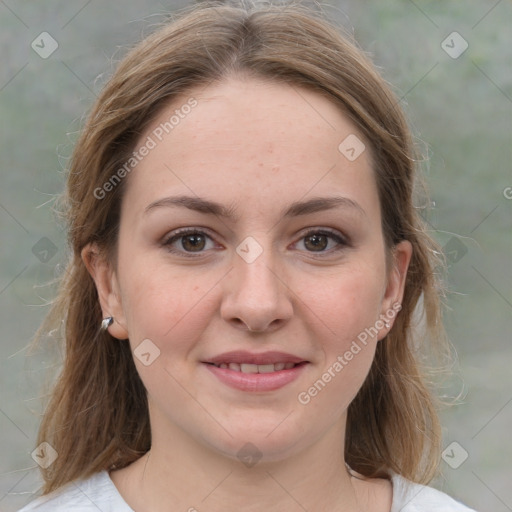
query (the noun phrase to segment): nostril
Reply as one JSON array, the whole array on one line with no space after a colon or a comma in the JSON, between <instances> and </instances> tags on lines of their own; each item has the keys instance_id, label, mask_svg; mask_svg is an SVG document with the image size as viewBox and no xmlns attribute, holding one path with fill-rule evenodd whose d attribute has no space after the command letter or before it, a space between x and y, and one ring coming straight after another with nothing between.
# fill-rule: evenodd
<instances>
[{"instance_id":1,"label":"nostril","mask_svg":"<svg viewBox=\"0 0 512 512\"><path fill-rule=\"evenodd\" d=\"M238 325L248 328L246 329L251 332L255 332L259 330L260 329L252 328L250 325L239 318L235 318L237 319L234 319Z\"/></svg>"}]
</instances>

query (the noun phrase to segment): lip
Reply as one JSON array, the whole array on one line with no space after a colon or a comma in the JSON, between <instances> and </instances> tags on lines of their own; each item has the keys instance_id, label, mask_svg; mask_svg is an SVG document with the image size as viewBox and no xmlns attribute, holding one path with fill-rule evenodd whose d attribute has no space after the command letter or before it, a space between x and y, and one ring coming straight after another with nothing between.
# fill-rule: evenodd
<instances>
[{"instance_id":1,"label":"lip","mask_svg":"<svg viewBox=\"0 0 512 512\"><path fill-rule=\"evenodd\" d=\"M254 353L246 351L231 351L216 356L203 361L205 363L212 363L216 364L227 363L242 363L263 365L268 364L273 364L281 362L286 363L299 363L308 362L307 360L291 354L277 351L269 351L261 353Z\"/></svg>"},{"instance_id":2,"label":"lip","mask_svg":"<svg viewBox=\"0 0 512 512\"><path fill-rule=\"evenodd\" d=\"M299 359L298 365L290 369L285 369L268 373L247 373L221 368L205 362L201 364L224 384L235 389L247 392L265 392L274 391L281 388L297 379L307 367L309 363ZM267 363L251 363L254 364L269 364L273 362L266 359ZM279 362L284 362L282 358ZM286 361L290 363L296 361ZM233 363L238 361L229 361ZM245 362L250 362L246 359Z\"/></svg>"}]
</instances>

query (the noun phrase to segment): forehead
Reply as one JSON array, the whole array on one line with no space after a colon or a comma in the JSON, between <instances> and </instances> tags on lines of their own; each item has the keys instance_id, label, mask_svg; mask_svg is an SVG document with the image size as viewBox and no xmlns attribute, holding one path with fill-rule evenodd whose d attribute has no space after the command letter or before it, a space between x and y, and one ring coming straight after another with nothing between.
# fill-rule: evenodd
<instances>
[{"instance_id":1,"label":"forehead","mask_svg":"<svg viewBox=\"0 0 512 512\"><path fill-rule=\"evenodd\" d=\"M377 191L372 168L369 148L355 126L332 101L317 93L294 85L253 79L232 78L201 88L194 89L163 108L139 140L135 151L145 145L150 148L129 177L126 195L132 208L141 208L166 195L186 194L209 198L228 204L263 209L267 206L282 210L282 204L312 195L343 194L363 204L364 209L379 216Z\"/></svg>"}]
</instances>

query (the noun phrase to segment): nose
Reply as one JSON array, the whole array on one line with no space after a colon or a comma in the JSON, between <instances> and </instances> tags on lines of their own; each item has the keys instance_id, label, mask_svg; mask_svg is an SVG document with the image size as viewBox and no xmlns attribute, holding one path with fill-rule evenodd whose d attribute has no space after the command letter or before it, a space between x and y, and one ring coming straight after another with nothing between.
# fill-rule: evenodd
<instances>
[{"instance_id":1,"label":"nose","mask_svg":"<svg viewBox=\"0 0 512 512\"><path fill-rule=\"evenodd\" d=\"M278 329L288 321L293 315L292 292L287 283L281 267L276 264L269 250L264 250L256 260L249 263L237 254L234 255L233 268L224 281L223 297L221 307L221 314L222 318L236 327L249 331L268 332Z\"/></svg>"}]
</instances>

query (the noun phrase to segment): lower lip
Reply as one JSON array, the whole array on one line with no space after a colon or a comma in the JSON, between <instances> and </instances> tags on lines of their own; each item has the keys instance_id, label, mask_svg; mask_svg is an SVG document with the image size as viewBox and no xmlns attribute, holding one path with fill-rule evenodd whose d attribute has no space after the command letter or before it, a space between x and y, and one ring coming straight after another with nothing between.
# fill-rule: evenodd
<instances>
[{"instance_id":1,"label":"lower lip","mask_svg":"<svg viewBox=\"0 0 512 512\"><path fill-rule=\"evenodd\" d=\"M221 382L231 387L242 391L253 392L258 392L273 391L281 388L298 378L308 364L306 363L301 364L289 369L266 373L246 373L220 368L211 364L204 363L208 370L214 374Z\"/></svg>"}]
</instances>

